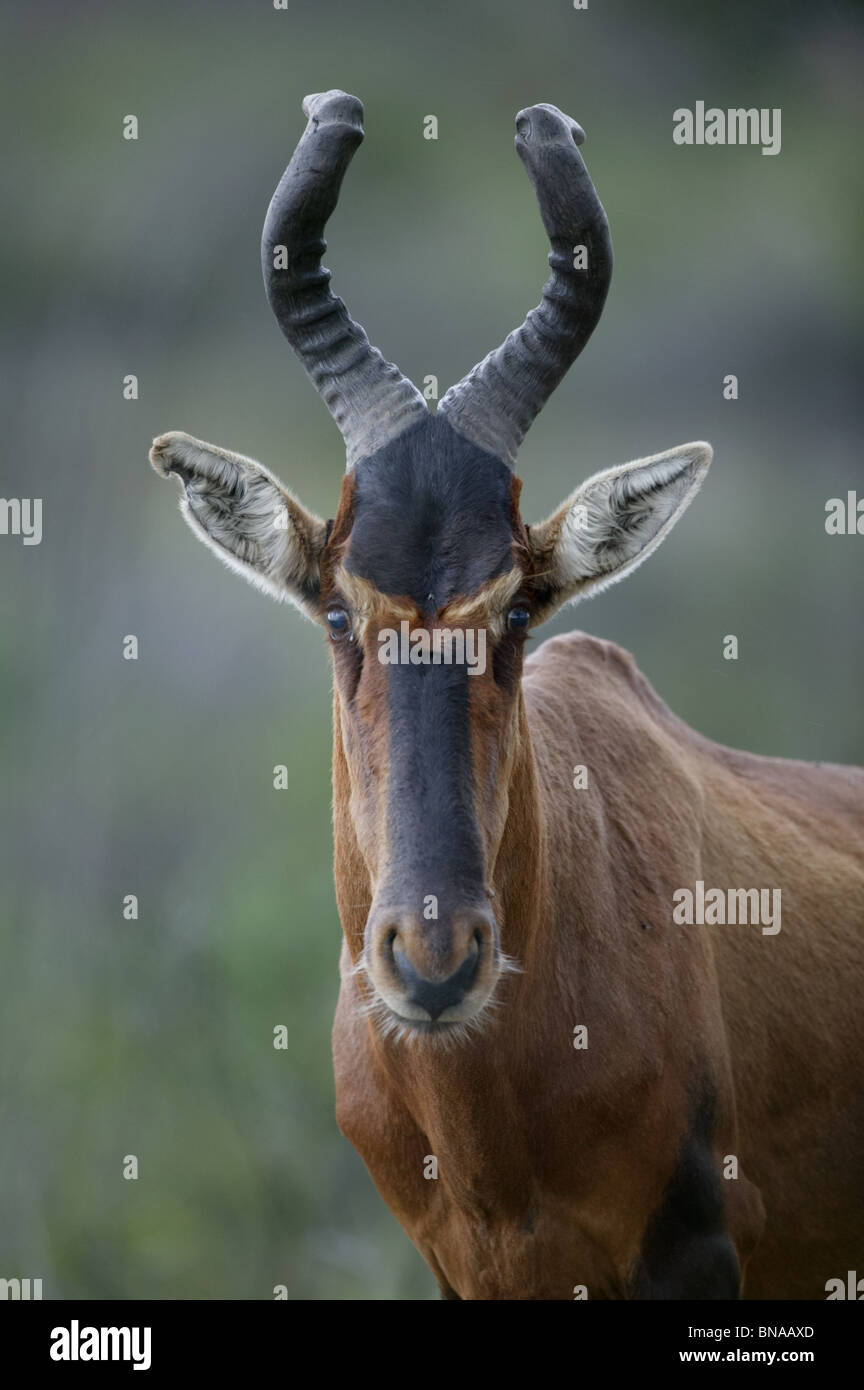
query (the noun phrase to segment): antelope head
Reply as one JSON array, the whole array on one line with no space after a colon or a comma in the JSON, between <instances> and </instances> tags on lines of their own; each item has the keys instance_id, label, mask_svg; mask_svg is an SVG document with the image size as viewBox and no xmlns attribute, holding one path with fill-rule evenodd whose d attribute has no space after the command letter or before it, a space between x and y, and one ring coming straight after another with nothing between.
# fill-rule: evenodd
<instances>
[{"instance_id":1,"label":"antelope head","mask_svg":"<svg viewBox=\"0 0 864 1390\"><path fill-rule=\"evenodd\" d=\"M306 510L267 467L176 431L155 439L150 459L159 473L182 480L182 512L192 530L232 568L277 599L288 599L324 630L334 664L337 831L350 880L342 913L348 951L372 1005L393 1030L407 1035L462 1029L485 1013L507 962L508 930L496 897L515 761L524 735L521 678L526 635L562 605L596 592L631 571L659 544L697 491L711 458L710 446L697 442L595 474L539 525L526 527L520 515L515 455L533 419L587 342L601 314L611 278L612 253L607 220L579 151L585 135L577 123L549 104L533 106L516 116L516 148L533 184L551 246L551 276L525 322L445 395L433 415L415 386L377 351L330 290L323 235L349 162L363 138L361 102L337 90L304 99L308 124L270 204L263 233L262 260L267 296L280 327L336 421L346 444L347 470L335 519L326 521Z\"/></svg>"}]
</instances>

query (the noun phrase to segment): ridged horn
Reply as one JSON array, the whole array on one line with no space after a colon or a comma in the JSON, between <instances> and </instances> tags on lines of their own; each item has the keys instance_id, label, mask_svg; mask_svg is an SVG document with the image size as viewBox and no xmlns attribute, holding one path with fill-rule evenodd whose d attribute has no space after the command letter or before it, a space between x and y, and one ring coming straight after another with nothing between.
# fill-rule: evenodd
<instances>
[{"instance_id":1,"label":"ridged horn","mask_svg":"<svg viewBox=\"0 0 864 1390\"><path fill-rule=\"evenodd\" d=\"M344 174L363 137L363 103L338 89L305 97L302 108L309 121L270 203L262 235L262 265L268 301L282 330L329 409L345 440L348 468L380 448L428 412L424 400L414 385L370 343L363 329L351 319L342 300L329 291L330 272L320 264L325 249L324 228L336 205Z\"/></svg>"},{"instance_id":2,"label":"ridged horn","mask_svg":"<svg viewBox=\"0 0 864 1390\"><path fill-rule=\"evenodd\" d=\"M539 411L586 344L601 315L611 279L612 249L607 219L578 148L585 139L583 128L555 107L544 103L521 111L516 118L516 148L530 176L551 245L549 263L553 273L543 288L541 303L528 314L524 323L442 398L438 409L458 432L513 467L520 443ZM580 248L584 248L585 268L578 268Z\"/></svg>"}]
</instances>

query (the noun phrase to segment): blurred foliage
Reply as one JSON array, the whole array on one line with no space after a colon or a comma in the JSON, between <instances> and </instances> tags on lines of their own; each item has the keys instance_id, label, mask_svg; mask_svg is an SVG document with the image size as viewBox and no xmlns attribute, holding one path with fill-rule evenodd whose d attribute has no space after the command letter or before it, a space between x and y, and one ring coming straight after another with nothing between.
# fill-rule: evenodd
<instances>
[{"instance_id":1,"label":"blurred foliage","mask_svg":"<svg viewBox=\"0 0 864 1390\"><path fill-rule=\"evenodd\" d=\"M434 372L444 390L524 317L545 277L545 237L511 138L517 109L551 100L585 124L587 160L612 222L617 270L601 330L528 437L520 457L525 517L536 520L592 470L702 436L715 444L713 473L684 523L638 575L576 614L578 624L627 645L669 704L708 736L775 755L861 760L861 539L824 535L824 501L861 484L858 407L861 315L861 9L851 4L592 1L586 13L556 2L318 3L94 3L3 8L0 107L7 139L0 263L6 303L2 341L2 495L44 498L42 546L0 537L0 747L3 815L0 1034L0 1276L43 1277L46 1297L265 1298L282 1282L294 1299L432 1298L434 1283L334 1124L329 1045L340 937L330 874L328 657L319 633L233 578L191 538L145 458L152 435L177 427L266 460L316 512L333 515L344 457L336 431L272 323L261 289L257 242L268 200L302 127L302 95L338 85L365 98L367 134L330 227L327 262L355 317L415 381ZM678 148L671 142L672 110L696 102L782 107L782 154L768 159L752 148ZM124 634L140 637L139 662L120 659ZM721 660L724 634L740 636L740 660ZM122 401L121 378L137 373L141 399ZM272 790L274 764L289 766L291 791ZM740 400L721 399L725 373L740 376ZM139 1182L121 1179L123 1155L139 1156ZM140 896L140 920L122 920L126 893ZM120 138L126 113L141 121L136 144ZM439 141L422 139L423 116L438 115ZM273 1027L288 1027L289 1050L273 1050ZM549 630L578 625L568 611Z\"/></svg>"}]
</instances>

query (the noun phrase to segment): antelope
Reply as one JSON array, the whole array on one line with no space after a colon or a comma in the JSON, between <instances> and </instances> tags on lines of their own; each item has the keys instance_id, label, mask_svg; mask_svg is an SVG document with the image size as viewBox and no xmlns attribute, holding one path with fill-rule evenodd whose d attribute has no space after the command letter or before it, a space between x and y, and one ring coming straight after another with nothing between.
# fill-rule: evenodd
<instances>
[{"instance_id":1,"label":"antelope","mask_svg":"<svg viewBox=\"0 0 864 1390\"><path fill-rule=\"evenodd\" d=\"M343 933L333 1045L338 1125L363 1159L379 1191L450 1299L657 1299L818 1298L862 1258L864 1109L858 1077L864 1037L858 1000L864 916L864 770L762 757L728 749L691 730L666 707L623 649L577 631L550 639L526 659L526 635L562 606L591 596L630 573L661 543L696 494L711 462L711 446L697 441L594 474L538 526L522 522L515 454L530 424L587 342L604 308L613 262L607 219L581 156L582 127L551 104L535 105L517 114L515 146L532 182L551 247L551 276L526 321L430 409L414 385L380 355L329 288L323 232L364 129L361 101L336 89L304 99L307 126L269 206L261 249L266 292L277 321L345 438L347 467L334 520L314 516L259 462L176 431L155 439L150 462L182 483L181 511L193 532L232 568L276 599L289 601L326 632L333 660L334 880ZM676 921L672 900L697 885L782 894L782 930ZM382 635L406 622L412 634L485 632L487 657L483 671L456 662L382 661Z\"/></svg>"}]
</instances>

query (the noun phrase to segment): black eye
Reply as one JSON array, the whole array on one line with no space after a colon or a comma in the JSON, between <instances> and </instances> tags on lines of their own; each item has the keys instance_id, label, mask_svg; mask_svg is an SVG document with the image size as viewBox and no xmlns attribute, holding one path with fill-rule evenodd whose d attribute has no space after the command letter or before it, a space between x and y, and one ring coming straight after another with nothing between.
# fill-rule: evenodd
<instances>
[{"instance_id":1,"label":"black eye","mask_svg":"<svg viewBox=\"0 0 864 1390\"><path fill-rule=\"evenodd\" d=\"M524 607L518 606L510 610L507 616L507 625L509 630L517 632L526 629L530 621L530 613L528 609Z\"/></svg>"},{"instance_id":2,"label":"black eye","mask_svg":"<svg viewBox=\"0 0 864 1390\"><path fill-rule=\"evenodd\" d=\"M335 607L327 610L326 617L331 637L335 640L339 640L348 634L350 627L350 621L347 612L341 608Z\"/></svg>"}]
</instances>

